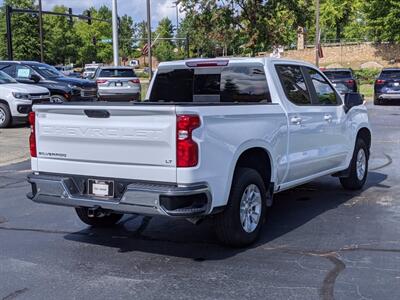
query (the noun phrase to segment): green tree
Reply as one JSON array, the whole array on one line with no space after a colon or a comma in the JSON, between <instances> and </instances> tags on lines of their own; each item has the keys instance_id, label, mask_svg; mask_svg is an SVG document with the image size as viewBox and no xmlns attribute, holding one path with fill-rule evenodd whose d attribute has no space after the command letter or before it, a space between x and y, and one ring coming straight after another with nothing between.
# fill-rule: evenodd
<instances>
[{"instance_id":1,"label":"green tree","mask_svg":"<svg viewBox=\"0 0 400 300\"><path fill-rule=\"evenodd\" d=\"M125 15L120 19L119 35L120 53L123 58L127 58L131 56L133 51L133 46L132 48L133 42L133 36L134 30L132 17Z\"/></svg>"},{"instance_id":2,"label":"green tree","mask_svg":"<svg viewBox=\"0 0 400 300\"><path fill-rule=\"evenodd\" d=\"M369 36L373 39L379 42L383 41L396 42L400 42L400 1L396 0L370 0L364 2L364 9L366 17L366 23Z\"/></svg>"},{"instance_id":3,"label":"green tree","mask_svg":"<svg viewBox=\"0 0 400 300\"><path fill-rule=\"evenodd\" d=\"M39 34L39 25L37 16L35 16L28 14L13 14L11 22L13 38L13 47L14 59L19 60L40 60ZM5 22L5 6L9 5L14 8L20 8L37 9L34 0L4 0L1 10L0 21L1 26L0 29L1 34L0 37L0 55L3 59L7 57L7 42L5 34L6 33Z\"/></svg>"},{"instance_id":4,"label":"green tree","mask_svg":"<svg viewBox=\"0 0 400 300\"><path fill-rule=\"evenodd\" d=\"M81 40L77 35L74 25L74 20L71 24L69 18L63 16L45 15L44 18L45 46L44 48L45 52L45 61L52 64L58 64L75 63L78 57L78 49L81 45ZM55 6L53 9L54 12L63 13L68 13L68 8L64 6Z\"/></svg>"},{"instance_id":5,"label":"green tree","mask_svg":"<svg viewBox=\"0 0 400 300\"><path fill-rule=\"evenodd\" d=\"M174 59L175 55L174 51L175 47L174 43L170 40L158 40L154 46L153 45L154 53L155 57L160 61L169 61ZM159 38L173 38L173 26L171 20L168 18L163 18L159 23L155 33Z\"/></svg>"}]
</instances>

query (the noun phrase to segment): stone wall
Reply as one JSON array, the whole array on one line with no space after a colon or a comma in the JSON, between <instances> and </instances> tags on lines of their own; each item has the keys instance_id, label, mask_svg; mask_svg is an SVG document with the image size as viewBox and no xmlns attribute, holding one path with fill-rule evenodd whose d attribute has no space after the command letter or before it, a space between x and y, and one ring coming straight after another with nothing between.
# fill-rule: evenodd
<instances>
[{"instance_id":1,"label":"stone wall","mask_svg":"<svg viewBox=\"0 0 400 300\"><path fill-rule=\"evenodd\" d=\"M358 44L348 45L322 46L324 57L320 59L320 66L343 67L351 67L355 69L366 67L400 67L400 44L385 44L362 43ZM302 60L308 61L315 64L315 48L307 48L303 50L288 50L284 52L282 56L286 58ZM259 53L262 55L269 55L269 53Z\"/></svg>"}]
</instances>

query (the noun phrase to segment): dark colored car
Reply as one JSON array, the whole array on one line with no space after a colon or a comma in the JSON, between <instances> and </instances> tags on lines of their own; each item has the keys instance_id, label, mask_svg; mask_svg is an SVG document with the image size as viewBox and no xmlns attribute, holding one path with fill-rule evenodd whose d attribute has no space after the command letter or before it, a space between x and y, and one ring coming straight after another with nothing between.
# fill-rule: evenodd
<instances>
[{"instance_id":1,"label":"dark colored car","mask_svg":"<svg viewBox=\"0 0 400 300\"><path fill-rule=\"evenodd\" d=\"M65 76L54 67L46 64L30 61L0 61L0 70L6 73L21 83L32 84L45 87L51 92L51 102L56 103L60 103L68 101L97 101L97 86L95 82L87 80Z\"/></svg>"},{"instance_id":2,"label":"dark colored car","mask_svg":"<svg viewBox=\"0 0 400 300\"><path fill-rule=\"evenodd\" d=\"M396 100L400 100L400 68L384 68L381 72L375 82L374 87L374 104L377 105L382 104L385 102L393 102Z\"/></svg>"},{"instance_id":3,"label":"dark colored car","mask_svg":"<svg viewBox=\"0 0 400 300\"><path fill-rule=\"evenodd\" d=\"M338 91L342 94L345 94L351 92L358 92L358 83L351 69L347 68L327 68L325 69L321 69L323 72L333 84Z\"/></svg>"}]
</instances>

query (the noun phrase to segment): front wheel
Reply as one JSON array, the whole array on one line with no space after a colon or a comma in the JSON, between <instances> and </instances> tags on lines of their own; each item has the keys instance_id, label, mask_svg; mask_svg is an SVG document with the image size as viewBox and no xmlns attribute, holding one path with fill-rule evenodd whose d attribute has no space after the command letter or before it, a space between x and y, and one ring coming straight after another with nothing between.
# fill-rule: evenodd
<instances>
[{"instance_id":1,"label":"front wheel","mask_svg":"<svg viewBox=\"0 0 400 300\"><path fill-rule=\"evenodd\" d=\"M109 227L115 225L123 216L123 214L112 213L108 213L102 212L98 214L93 215L89 213L89 209L84 207L79 207L75 208L77 214L80 220L88 225L95 227Z\"/></svg>"},{"instance_id":2,"label":"front wheel","mask_svg":"<svg viewBox=\"0 0 400 300\"><path fill-rule=\"evenodd\" d=\"M216 217L216 233L221 242L227 245L235 247L241 247L249 245L255 242L259 237L264 220L266 211L266 189L263 181L259 173L253 169L245 168L240 168L235 172L228 204L224 212Z\"/></svg>"},{"instance_id":3,"label":"front wheel","mask_svg":"<svg viewBox=\"0 0 400 300\"><path fill-rule=\"evenodd\" d=\"M60 95L54 95L50 97L50 103L58 104L66 102L67 100L66 98Z\"/></svg>"},{"instance_id":4,"label":"front wheel","mask_svg":"<svg viewBox=\"0 0 400 300\"><path fill-rule=\"evenodd\" d=\"M345 189L353 190L357 190L361 189L364 185L366 181L368 173L368 168L369 150L365 142L361 139L357 139L355 148L352 159L350 164L349 177L341 177L340 181L342 185Z\"/></svg>"},{"instance_id":5,"label":"front wheel","mask_svg":"<svg viewBox=\"0 0 400 300\"><path fill-rule=\"evenodd\" d=\"M8 127L11 123L12 116L9 108L6 104L2 103L0 103L0 128L4 128Z\"/></svg>"}]
</instances>

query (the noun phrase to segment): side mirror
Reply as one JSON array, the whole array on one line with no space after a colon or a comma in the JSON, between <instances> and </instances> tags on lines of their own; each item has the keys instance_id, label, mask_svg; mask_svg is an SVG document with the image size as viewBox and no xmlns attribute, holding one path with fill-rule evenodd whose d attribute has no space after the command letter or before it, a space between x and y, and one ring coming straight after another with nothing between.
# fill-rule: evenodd
<instances>
[{"instance_id":1,"label":"side mirror","mask_svg":"<svg viewBox=\"0 0 400 300\"><path fill-rule=\"evenodd\" d=\"M36 83L38 83L40 81L40 77L38 75L34 74L32 74L29 79Z\"/></svg>"},{"instance_id":2,"label":"side mirror","mask_svg":"<svg viewBox=\"0 0 400 300\"><path fill-rule=\"evenodd\" d=\"M352 107L362 105L364 101L363 96L362 98L361 94L355 92L345 93L344 104L345 110L346 112L350 110Z\"/></svg>"}]
</instances>

